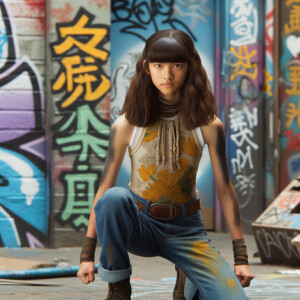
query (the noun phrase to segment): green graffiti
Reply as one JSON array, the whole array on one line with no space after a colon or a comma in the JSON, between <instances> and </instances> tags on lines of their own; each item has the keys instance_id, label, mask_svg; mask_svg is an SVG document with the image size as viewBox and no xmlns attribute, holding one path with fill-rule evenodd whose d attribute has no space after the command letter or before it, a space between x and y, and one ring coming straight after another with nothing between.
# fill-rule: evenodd
<instances>
[{"instance_id":1,"label":"green graffiti","mask_svg":"<svg viewBox=\"0 0 300 300\"><path fill-rule=\"evenodd\" d=\"M71 218L73 225L77 228L81 226L88 226L88 217L90 213L92 206L94 198L95 192L95 184L98 179L98 173L87 172L89 173L65 173L63 177L64 181L67 183L66 190L66 197L65 206L61 215L61 219L65 222Z\"/></svg>"},{"instance_id":2,"label":"green graffiti","mask_svg":"<svg viewBox=\"0 0 300 300\"><path fill-rule=\"evenodd\" d=\"M70 136L56 138L56 142L60 149L63 154L70 153L80 152L78 159L78 163L87 163L89 151L91 150L93 152L101 159L105 159L107 153L108 141L110 127L101 121L93 112L88 105L84 105L78 107L76 111L74 111L64 125L59 128L59 132L74 131ZM102 138L95 136L95 133L100 133L101 131ZM93 130L92 132L91 127Z\"/></svg>"}]
</instances>

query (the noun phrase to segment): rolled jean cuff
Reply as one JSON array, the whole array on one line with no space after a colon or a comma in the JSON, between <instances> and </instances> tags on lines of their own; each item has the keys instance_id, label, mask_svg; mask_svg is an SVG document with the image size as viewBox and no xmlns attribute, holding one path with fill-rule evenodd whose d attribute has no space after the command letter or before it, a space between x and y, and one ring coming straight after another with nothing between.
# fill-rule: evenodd
<instances>
[{"instance_id":1,"label":"rolled jean cuff","mask_svg":"<svg viewBox=\"0 0 300 300\"><path fill-rule=\"evenodd\" d=\"M132 275L132 270L131 265L128 269L120 270L109 270L105 269L100 265L99 264L98 273L100 277L103 281L111 283L115 283L120 281L126 278L130 277L131 273Z\"/></svg>"}]
</instances>

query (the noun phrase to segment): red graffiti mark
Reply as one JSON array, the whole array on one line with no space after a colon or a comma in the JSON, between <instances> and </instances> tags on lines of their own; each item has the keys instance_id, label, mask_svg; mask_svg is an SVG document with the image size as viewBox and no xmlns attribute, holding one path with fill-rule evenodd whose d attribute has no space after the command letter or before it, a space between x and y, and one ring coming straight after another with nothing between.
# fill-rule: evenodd
<instances>
[{"instance_id":1,"label":"red graffiti mark","mask_svg":"<svg viewBox=\"0 0 300 300\"><path fill-rule=\"evenodd\" d=\"M269 20L273 18L273 14L274 10L273 9L269 11L266 16L266 20Z\"/></svg>"},{"instance_id":2,"label":"red graffiti mark","mask_svg":"<svg viewBox=\"0 0 300 300\"><path fill-rule=\"evenodd\" d=\"M273 60L273 30L272 30L274 26L273 17L274 10L272 10L268 12L266 16L266 23L267 25L265 30L266 44L266 50Z\"/></svg>"},{"instance_id":3,"label":"red graffiti mark","mask_svg":"<svg viewBox=\"0 0 300 300\"><path fill-rule=\"evenodd\" d=\"M54 182L55 186L60 187L62 186L62 184L59 178L61 174L62 171L67 171L71 172L73 170L73 166L72 164L73 162L71 157L67 156L64 157L60 156L59 152L58 150L54 150L53 153L54 155L54 159L55 167L53 171L53 176L55 180Z\"/></svg>"},{"instance_id":4,"label":"red graffiti mark","mask_svg":"<svg viewBox=\"0 0 300 300\"><path fill-rule=\"evenodd\" d=\"M272 59L273 59L273 38L269 33L269 29L273 28L274 24L272 23L270 24L266 27L265 33L266 41L266 51L268 52Z\"/></svg>"},{"instance_id":5,"label":"red graffiti mark","mask_svg":"<svg viewBox=\"0 0 300 300\"><path fill-rule=\"evenodd\" d=\"M276 206L281 209L287 210L288 209L292 209L299 201L300 203L300 195L289 193L291 194L285 195L279 200L279 201Z\"/></svg>"},{"instance_id":6,"label":"red graffiti mark","mask_svg":"<svg viewBox=\"0 0 300 300\"><path fill-rule=\"evenodd\" d=\"M110 120L110 94L107 94L104 99L100 102L98 106L100 111L105 112L105 118L106 120Z\"/></svg>"},{"instance_id":7,"label":"red graffiti mark","mask_svg":"<svg viewBox=\"0 0 300 300\"><path fill-rule=\"evenodd\" d=\"M42 16L44 14L45 8L45 0L38 0L40 1L34 0L36 1L30 0L24 0L24 1L28 7L29 7L31 11L36 12L38 12L38 16Z\"/></svg>"},{"instance_id":8,"label":"red graffiti mark","mask_svg":"<svg viewBox=\"0 0 300 300\"><path fill-rule=\"evenodd\" d=\"M300 133L295 134L294 135L295 129L293 130L289 130L283 133L287 138L287 146L289 150L300 150Z\"/></svg>"},{"instance_id":9,"label":"red graffiti mark","mask_svg":"<svg viewBox=\"0 0 300 300\"><path fill-rule=\"evenodd\" d=\"M98 7L109 6L109 1L107 0L89 0L89 4L91 5L96 4Z\"/></svg>"},{"instance_id":10,"label":"red graffiti mark","mask_svg":"<svg viewBox=\"0 0 300 300\"><path fill-rule=\"evenodd\" d=\"M26 232L26 235L28 242L30 248L45 248L45 246L33 235L29 232Z\"/></svg>"},{"instance_id":11,"label":"red graffiti mark","mask_svg":"<svg viewBox=\"0 0 300 300\"><path fill-rule=\"evenodd\" d=\"M62 8L53 8L52 11L52 17L57 19L58 21L63 23L71 21L71 13L73 12L73 8L70 3L66 3L64 7Z\"/></svg>"},{"instance_id":12,"label":"red graffiti mark","mask_svg":"<svg viewBox=\"0 0 300 300\"><path fill-rule=\"evenodd\" d=\"M45 0L34 0L36 1L30 0L24 0L25 3L28 7L31 14L32 12L32 15L36 15L40 17L36 18L35 18L37 22L32 23L31 27L38 32L42 34L44 34L45 28L45 20L44 16L45 6Z\"/></svg>"}]
</instances>

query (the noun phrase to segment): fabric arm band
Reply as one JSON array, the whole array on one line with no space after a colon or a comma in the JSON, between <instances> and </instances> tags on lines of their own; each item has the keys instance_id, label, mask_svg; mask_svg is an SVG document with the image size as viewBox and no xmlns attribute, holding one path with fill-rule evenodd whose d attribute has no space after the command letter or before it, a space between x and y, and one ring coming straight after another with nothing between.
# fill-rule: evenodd
<instances>
[{"instance_id":1,"label":"fabric arm band","mask_svg":"<svg viewBox=\"0 0 300 300\"><path fill-rule=\"evenodd\" d=\"M234 265L248 265L248 258L247 249L244 238L240 238L242 239L234 239L232 242L233 246L234 260Z\"/></svg>"},{"instance_id":2,"label":"fabric arm band","mask_svg":"<svg viewBox=\"0 0 300 300\"><path fill-rule=\"evenodd\" d=\"M95 258L95 250L97 242L97 239L88 237L86 235L84 242L82 246L82 250L80 256L80 263L83 262L87 262L91 261L94 262Z\"/></svg>"}]
</instances>

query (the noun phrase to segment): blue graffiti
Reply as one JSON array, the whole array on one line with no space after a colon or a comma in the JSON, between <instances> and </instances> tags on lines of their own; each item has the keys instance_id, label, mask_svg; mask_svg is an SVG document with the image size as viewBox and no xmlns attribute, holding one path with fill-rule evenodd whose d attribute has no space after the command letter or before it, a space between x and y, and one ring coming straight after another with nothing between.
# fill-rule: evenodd
<instances>
[{"instance_id":1,"label":"blue graffiti","mask_svg":"<svg viewBox=\"0 0 300 300\"><path fill-rule=\"evenodd\" d=\"M300 153L295 153L297 154L292 155L289 157L287 165L289 178L291 180L299 176L300 174Z\"/></svg>"},{"instance_id":2,"label":"blue graffiti","mask_svg":"<svg viewBox=\"0 0 300 300\"><path fill-rule=\"evenodd\" d=\"M0 203L1 207L7 210L5 215L3 209L1 215L1 223L6 219L6 223L12 231L12 226L10 220L11 216L8 215L7 211L11 212L17 217L16 222L21 219L40 231L46 234L48 226L47 222L48 208L40 203L45 200L45 184L44 173L28 159L22 155L13 151L0 147L0 174L5 174L5 185L0 185ZM3 242L3 232L0 232ZM15 237L11 236L10 237L15 241ZM6 226L1 226L1 228L6 228ZM8 246L5 242L4 245Z\"/></svg>"},{"instance_id":3,"label":"blue graffiti","mask_svg":"<svg viewBox=\"0 0 300 300\"><path fill-rule=\"evenodd\" d=\"M291 163L292 169L294 172L298 172L296 171L300 170L300 158L297 159L299 160L296 160L292 162Z\"/></svg>"},{"instance_id":4,"label":"blue graffiti","mask_svg":"<svg viewBox=\"0 0 300 300\"><path fill-rule=\"evenodd\" d=\"M0 30L0 57L3 57L3 49L6 44L7 46L8 40L7 35L5 30L1 31L3 30Z\"/></svg>"}]
</instances>

